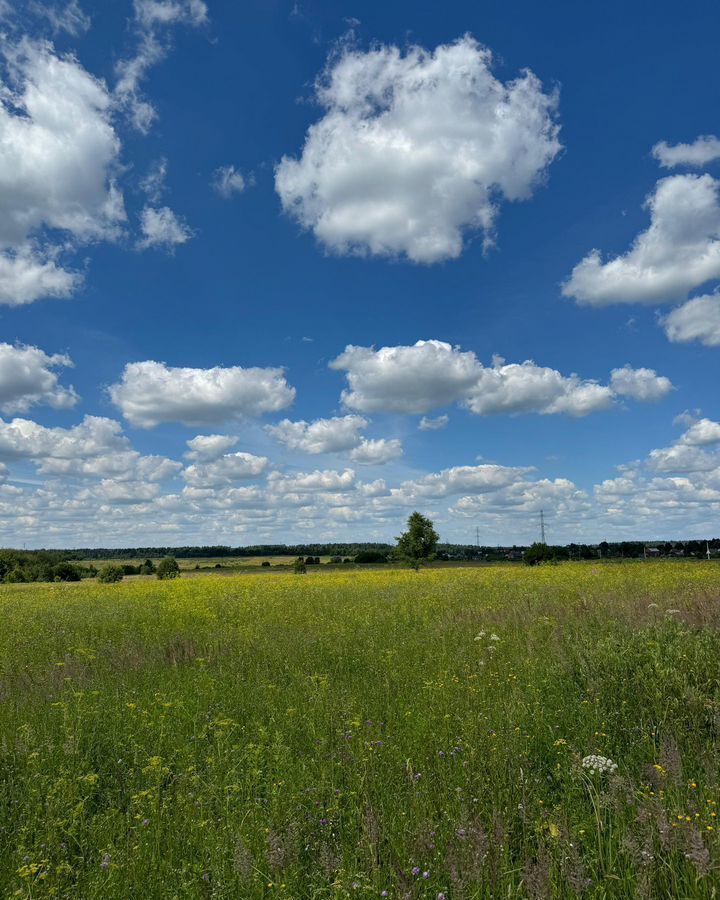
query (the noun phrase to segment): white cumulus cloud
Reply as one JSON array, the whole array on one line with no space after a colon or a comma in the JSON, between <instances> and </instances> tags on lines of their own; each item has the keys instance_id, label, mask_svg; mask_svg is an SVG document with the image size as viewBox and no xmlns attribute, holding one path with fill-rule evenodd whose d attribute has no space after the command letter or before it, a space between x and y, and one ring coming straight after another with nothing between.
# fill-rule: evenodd
<instances>
[{"instance_id":1,"label":"white cumulus cloud","mask_svg":"<svg viewBox=\"0 0 720 900\"><path fill-rule=\"evenodd\" d=\"M440 340L418 341L414 346L400 346L384 347L376 351L373 347L347 346L344 352L330 362L330 368L345 372L349 387L341 393L343 402L347 407L364 412L381 411L407 413L424 413L436 407L452 403L465 396L476 383L482 367L473 352L464 352Z\"/></svg>"},{"instance_id":2,"label":"white cumulus cloud","mask_svg":"<svg viewBox=\"0 0 720 900\"><path fill-rule=\"evenodd\" d=\"M473 353L437 340L428 340L411 345L379 348L350 346L329 364L331 368L345 372L348 384L341 397L344 406L362 412L426 413L432 409L457 402L477 415L534 413L579 416L611 407L620 394L642 401L660 398L672 388L669 380L648 369L633 370L629 367L616 371L615 384L605 385L573 375L566 376L551 368L538 365L530 360L520 363L507 363L500 357L494 357L492 366L484 366Z\"/></svg>"},{"instance_id":3,"label":"white cumulus cloud","mask_svg":"<svg viewBox=\"0 0 720 900\"><path fill-rule=\"evenodd\" d=\"M564 414L572 416L583 416L589 413L609 408L613 404L614 396L610 388L591 381L581 380L577 375L565 376L553 368L539 366L529 360L519 364L507 364L500 358L496 358L492 367L482 367L476 383L465 398L466 405L474 413L480 415L492 415L508 413Z\"/></svg>"},{"instance_id":4,"label":"white cumulus cloud","mask_svg":"<svg viewBox=\"0 0 720 900\"><path fill-rule=\"evenodd\" d=\"M403 455L402 442L398 439L371 439L363 438L359 445L350 453L351 460L362 465L382 465Z\"/></svg>"},{"instance_id":5,"label":"white cumulus cloud","mask_svg":"<svg viewBox=\"0 0 720 900\"><path fill-rule=\"evenodd\" d=\"M242 193L251 182L243 176L241 172L236 169L234 165L226 165L215 170L212 181L212 185L214 189L219 195L225 199L229 199L235 194Z\"/></svg>"},{"instance_id":6,"label":"white cumulus cloud","mask_svg":"<svg viewBox=\"0 0 720 900\"><path fill-rule=\"evenodd\" d=\"M652 154L664 168L672 168L678 166L702 167L720 158L720 139L711 135L699 136L693 143L682 143L671 145L664 141L658 142L652 149Z\"/></svg>"},{"instance_id":7,"label":"white cumulus cloud","mask_svg":"<svg viewBox=\"0 0 720 900\"><path fill-rule=\"evenodd\" d=\"M291 449L313 454L336 453L352 449L358 446L361 440L359 432L369 424L365 418L354 414L326 419L319 419L312 422L284 420L275 425L266 426L266 431L274 438Z\"/></svg>"},{"instance_id":8,"label":"white cumulus cloud","mask_svg":"<svg viewBox=\"0 0 720 900\"><path fill-rule=\"evenodd\" d=\"M171 251L178 245L185 243L193 236L187 225L168 207L155 208L151 207L146 207L142 210L140 223L142 236L137 245L139 249L159 248Z\"/></svg>"},{"instance_id":9,"label":"white cumulus cloud","mask_svg":"<svg viewBox=\"0 0 720 900\"><path fill-rule=\"evenodd\" d=\"M672 382L666 376L658 376L654 370L646 368L634 369L628 365L613 370L611 374L611 386L613 391L620 396L625 396L641 402L650 402L660 400L673 390Z\"/></svg>"},{"instance_id":10,"label":"white cumulus cloud","mask_svg":"<svg viewBox=\"0 0 720 900\"><path fill-rule=\"evenodd\" d=\"M72 367L72 361L67 355L61 354L48 355L37 347L0 343L0 409L3 413L8 414L27 411L31 406L42 404L59 409L67 409L73 407L79 399L73 387L66 388L60 385L56 368Z\"/></svg>"},{"instance_id":11,"label":"white cumulus cloud","mask_svg":"<svg viewBox=\"0 0 720 900\"><path fill-rule=\"evenodd\" d=\"M600 306L619 303L658 303L684 300L690 290L720 276L720 221L719 182L708 175L688 175L670 176L660 180L646 202L650 215L650 227L636 237L631 248L624 254L604 262L600 251L595 249L576 265L562 289L564 296L573 297L581 304Z\"/></svg>"},{"instance_id":12,"label":"white cumulus cloud","mask_svg":"<svg viewBox=\"0 0 720 900\"><path fill-rule=\"evenodd\" d=\"M214 460L225 454L238 442L239 438L235 436L223 435L199 435L185 442L190 450L184 455L191 460L201 462L209 462Z\"/></svg>"},{"instance_id":13,"label":"white cumulus cloud","mask_svg":"<svg viewBox=\"0 0 720 900\"><path fill-rule=\"evenodd\" d=\"M268 459L243 452L230 453L210 462L192 464L183 471L182 476L189 486L202 488L212 488L231 484L238 480L255 478L262 474L268 467Z\"/></svg>"},{"instance_id":14,"label":"white cumulus cloud","mask_svg":"<svg viewBox=\"0 0 720 900\"><path fill-rule=\"evenodd\" d=\"M57 55L49 44L24 40L14 45L6 43L3 49L4 71L0 85L0 302L14 306L48 296L69 296L80 282L80 277L58 265L59 246L75 245L101 239L112 240L118 236L125 217L122 197L113 181L121 145L111 122L111 98L104 84L87 72L74 57Z\"/></svg>"},{"instance_id":15,"label":"white cumulus cloud","mask_svg":"<svg viewBox=\"0 0 720 900\"><path fill-rule=\"evenodd\" d=\"M111 399L127 420L138 427L151 428L163 422L181 422L189 426L221 422L240 417L250 417L287 408L294 400L296 390L287 384L283 370L279 368L239 367L215 367L206 369L166 366L163 362L145 361L126 365L120 382L109 387Z\"/></svg>"},{"instance_id":16,"label":"white cumulus cloud","mask_svg":"<svg viewBox=\"0 0 720 900\"><path fill-rule=\"evenodd\" d=\"M696 341L710 347L720 347L720 294L715 293L694 298L681 305L662 318L661 323L669 340L676 343L685 343Z\"/></svg>"},{"instance_id":17,"label":"white cumulus cloud","mask_svg":"<svg viewBox=\"0 0 720 900\"><path fill-rule=\"evenodd\" d=\"M555 117L557 94L544 92L538 78L527 69L515 80L503 83L492 74L492 53L467 36L431 51L412 46L404 55L396 46L382 46L366 52L348 50L332 60L316 87L316 99L325 110L323 117L309 128L300 158L284 157L276 169L276 188L285 210L332 252L402 256L419 263L432 263L460 256L465 232L482 230L486 244L492 243L500 201L527 200L561 148Z\"/></svg>"}]
</instances>

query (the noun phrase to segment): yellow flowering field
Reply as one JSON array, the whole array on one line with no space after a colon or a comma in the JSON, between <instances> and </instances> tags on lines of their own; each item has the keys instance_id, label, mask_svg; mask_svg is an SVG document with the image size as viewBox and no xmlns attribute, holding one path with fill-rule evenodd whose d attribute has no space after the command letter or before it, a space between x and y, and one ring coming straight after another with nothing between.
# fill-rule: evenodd
<instances>
[{"instance_id":1,"label":"yellow flowering field","mask_svg":"<svg viewBox=\"0 0 720 900\"><path fill-rule=\"evenodd\" d=\"M0 896L30 898L379 898L715 898L720 880L718 831L720 704L720 567L712 563L666 562L327 573L191 578L160 582L7 585L0 588Z\"/></svg>"}]
</instances>

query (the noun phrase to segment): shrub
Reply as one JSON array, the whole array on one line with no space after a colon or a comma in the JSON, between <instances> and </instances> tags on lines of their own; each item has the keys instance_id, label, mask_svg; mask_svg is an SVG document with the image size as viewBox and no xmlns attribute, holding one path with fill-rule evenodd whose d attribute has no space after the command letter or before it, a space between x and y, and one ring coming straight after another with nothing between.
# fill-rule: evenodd
<instances>
[{"instance_id":1,"label":"shrub","mask_svg":"<svg viewBox=\"0 0 720 900\"><path fill-rule=\"evenodd\" d=\"M82 574L80 568L68 562L61 562L53 567L52 572L52 581L73 582L80 581Z\"/></svg>"},{"instance_id":2,"label":"shrub","mask_svg":"<svg viewBox=\"0 0 720 900\"><path fill-rule=\"evenodd\" d=\"M170 579L178 577L180 573L180 569L176 559L171 556L163 558L157 566L156 573L157 578L162 580Z\"/></svg>"},{"instance_id":3,"label":"shrub","mask_svg":"<svg viewBox=\"0 0 720 900\"><path fill-rule=\"evenodd\" d=\"M536 542L526 550L523 558L526 565L532 566L547 562L553 562L556 558L555 550L543 543Z\"/></svg>"},{"instance_id":4,"label":"shrub","mask_svg":"<svg viewBox=\"0 0 720 900\"><path fill-rule=\"evenodd\" d=\"M155 573L156 569L155 565L151 559L146 559L140 568L140 573L146 575L150 575Z\"/></svg>"},{"instance_id":5,"label":"shrub","mask_svg":"<svg viewBox=\"0 0 720 900\"><path fill-rule=\"evenodd\" d=\"M295 574L306 574L306 565L305 560L301 557L299 557L294 564L293 570Z\"/></svg>"},{"instance_id":6,"label":"shrub","mask_svg":"<svg viewBox=\"0 0 720 900\"><path fill-rule=\"evenodd\" d=\"M121 565L113 564L107 564L99 571L98 580L102 583L115 583L120 581L123 579L124 575L123 567Z\"/></svg>"},{"instance_id":7,"label":"shrub","mask_svg":"<svg viewBox=\"0 0 720 900\"><path fill-rule=\"evenodd\" d=\"M359 552L356 556L354 561L361 564L384 563L388 562L386 554L380 551L369 550L365 550Z\"/></svg>"},{"instance_id":8,"label":"shrub","mask_svg":"<svg viewBox=\"0 0 720 900\"><path fill-rule=\"evenodd\" d=\"M261 564L262 567L270 567L271 565L270 561L264 560Z\"/></svg>"}]
</instances>

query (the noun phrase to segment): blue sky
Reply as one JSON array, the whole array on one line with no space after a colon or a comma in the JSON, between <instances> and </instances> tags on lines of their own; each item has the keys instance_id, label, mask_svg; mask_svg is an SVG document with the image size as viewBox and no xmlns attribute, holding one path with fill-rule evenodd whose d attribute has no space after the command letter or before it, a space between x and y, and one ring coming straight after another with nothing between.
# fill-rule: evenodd
<instances>
[{"instance_id":1,"label":"blue sky","mask_svg":"<svg viewBox=\"0 0 720 900\"><path fill-rule=\"evenodd\" d=\"M0 539L5 545L69 546L391 539L414 508L433 516L445 540L513 543L536 540L541 508L553 541L716 536L720 497L720 432L717 390L720 316L720 129L715 58L720 15L711 3L606 4L594 11L577 4L376 3L167 0L0 2L3 90L0 114Z\"/></svg>"}]
</instances>

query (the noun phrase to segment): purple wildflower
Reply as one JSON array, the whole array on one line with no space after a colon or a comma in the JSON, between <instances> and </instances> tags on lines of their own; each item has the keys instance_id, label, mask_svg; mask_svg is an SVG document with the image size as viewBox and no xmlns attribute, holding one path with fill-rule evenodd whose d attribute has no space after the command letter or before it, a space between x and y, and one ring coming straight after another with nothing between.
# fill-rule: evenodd
<instances>
[{"instance_id":1,"label":"purple wildflower","mask_svg":"<svg viewBox=\"0 0 720 900\"><path fill-rule=\"evenodd\" d=\"M411 870L411 875L416 876L420 874L420 869L418 866L414 866Z\"/></svg>"},{"instance_id":2,"label":"purple wildflower","mask_svg":"<svg viewBox=\"0 0 720 900\"><path fill-rule=\"evenodd\" d=\"M109 868L110 860L110 854L106 852L103 856L100 865L101 870L106 870Z\"/></svg>"}]
</instances>

